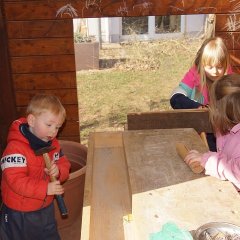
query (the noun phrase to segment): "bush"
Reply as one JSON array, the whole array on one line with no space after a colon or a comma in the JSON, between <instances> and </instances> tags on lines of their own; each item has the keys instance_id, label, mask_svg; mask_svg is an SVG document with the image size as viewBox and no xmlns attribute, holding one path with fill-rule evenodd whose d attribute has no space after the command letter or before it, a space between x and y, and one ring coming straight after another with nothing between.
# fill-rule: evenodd
<instances>
[{"instance_id":1,"label":"bush","mask_svg":"<svg viewBox=\"0 0 240 240\"><path fill-rule=\"evenodd\" d=\"M74 43L90 42L94 42L95 41L95 37L93 36L88 36L84 35L79 32L75 32L74 35Z\"/></svg>"}]
</instances>

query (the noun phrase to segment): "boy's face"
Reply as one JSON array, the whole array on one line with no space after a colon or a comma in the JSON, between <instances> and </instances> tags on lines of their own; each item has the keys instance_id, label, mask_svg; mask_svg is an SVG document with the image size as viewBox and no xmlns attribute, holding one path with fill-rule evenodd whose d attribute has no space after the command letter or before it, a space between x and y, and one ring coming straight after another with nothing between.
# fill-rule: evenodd
<instances>
[{"instance_id":1,"label":"boy's face","mask_svg":"<svg viewBox=\"0 0 240 240\"><path fill-rule=\"evenodd\" d=\"M32 115L34 114L29 114L27 118L27 119L30 129L31 132L40 139L46 142L50 141L51 140L56 137L57 134L59 129L62 125L62 116L60 115L56 115L50 112L50 111L46 111L37 116Z\"/></svg>"}]
</instances>

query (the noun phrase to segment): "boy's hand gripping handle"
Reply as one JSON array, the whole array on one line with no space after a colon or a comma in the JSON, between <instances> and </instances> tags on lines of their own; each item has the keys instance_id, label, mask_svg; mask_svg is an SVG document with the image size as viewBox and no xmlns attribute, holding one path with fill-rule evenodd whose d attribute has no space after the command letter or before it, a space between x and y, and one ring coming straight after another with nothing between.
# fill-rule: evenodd
<instances>
[{"instance_id":1,"label":"boy's hand gripping handle","mask_svg":"<svg viewBox=\"0 0 240 240\"><path fill-rule=\"evenodd\" d=\"M62 216L66 216L68 213L64 200L62 196L63 195L55 195L57 202L58 206ZM51 165L51 160L48 154L49 153L43 153L43 157L45 161L45 166L46 164L47 169L50 169ZM50 176L51 183L52 182L53 182L57 180L56 177L52 176Z\"/></svg>"}]
</instances>

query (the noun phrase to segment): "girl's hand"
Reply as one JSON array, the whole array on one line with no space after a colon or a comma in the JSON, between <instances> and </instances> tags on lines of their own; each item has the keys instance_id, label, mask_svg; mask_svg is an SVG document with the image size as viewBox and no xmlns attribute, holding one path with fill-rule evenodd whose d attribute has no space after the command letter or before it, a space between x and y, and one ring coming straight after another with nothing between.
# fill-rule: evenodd
<instances>
[{"instance_id":1,"label":"girl's hand","mask_svg":"<svg viewBox=\"0 0 240 240\"><path fill-rule=\"evenodd\" d=\"M202 105L197 108L199 109L208 109L209 107L208 103L207 105Z\"/></svg>"},{"instance_id":2,"label":"girl's hand","mask_svg":"<svg viewBox=\"0 0 240 240\"><path fill-rule=\"evenodd\" d=\"M49 182L48 184L47 191L47 195L60 195L64 193L64 190L61 184L60 185L60 181L55 181L53 182Z\"/></svg>"},{"instance_id":3,"label":"girl's hand","mask_svg":"<svg viewBox=\"0 0 240 240\"><path fill-rule=\"evenodd\" d=\"M190 150L186 157L185 157L184 161L189 165L193 163L194 162L201 162L201 159L203 154L198 152L199 151L194 150Z\"/></svg>"}]
</instances>

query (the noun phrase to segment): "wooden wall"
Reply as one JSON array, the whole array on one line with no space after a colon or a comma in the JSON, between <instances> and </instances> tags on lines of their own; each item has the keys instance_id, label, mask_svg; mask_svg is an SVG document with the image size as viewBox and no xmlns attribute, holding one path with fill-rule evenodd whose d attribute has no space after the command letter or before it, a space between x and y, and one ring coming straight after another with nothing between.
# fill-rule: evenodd
<instances>
[{"instance_id":1,"label":"wooden wall","mask_svg":"<svg viewBox=\"0 0 240 240\"><path fill-rule=\"evenodd\" d=\"M1 154L4 148L5 148L6 138L8 131L9 124L16 118L16 109L14 96L15 96L12 84L12 78L10 69L10 65L8 47L8 42L6 37L7 33L6 26L4 23L4 14L2 10L2 2L0 2L1 6L0 17L0 88L1 92L0 97L0 152Z\"/></svg>"},{"instance_id":2,"label":"wooden wall","mask_svg":"<svg viewBox=\"0 0 240 240\"><path fill-rule=\"evenodd\" d=\"M136 16L179 14L202 14L206 13L227 14L236 15L240 8L238 1L198 0L193 1L185 0L133 0L129 1L119 0L39 0L0 0L1 5L1 22L0 29L2 36L0 39L0 54L4 56L5 67L1 66L0 73L0 84L2 92L6 92L8 96L0 95L1 105L8 101L8 108L1 107L1 116L3 119L0 123L0 128L4 128L14 117L22 115L30 98L37 92L43 92L55 94L60 98L67 110L67 123L60 135L61 139L70 139L76 141L80 141L78 107L76 83L72 18L95 17ZM229 46L234 45L233 54L238 55L239 49L238 39L239 35L236 30L226 35ZM220 18L225 18L219 16L217 22L217 35L223 34L222 24ZM10 116L5 115L8 109ZM4 134L2 141L7 137Z\"/></svg>"},{"instance_id":3,"label":"wooden wall","mask_svg":"<svg viewBox=\"0 0 240 240\"><path fill-rule=\"evenodd\" d=\"M235 13L233 14L217 14L216 17L216 24L215 28L216 32L216 36L218 36L222 37L225 41L227 47L231 56L232 63L234 71L240 73L240 15L239 13Z\"/></svg>"},{"instance_id":4,"label":"wooden wall","mask_svg":"<svg viewBox=\"0 0 240 240\"><path fill-rule=\"evenodd\" d=\"M73 23L72 19L49 19L43 15L40 19L32 12L19 16L25 11L20 7L23 3L26 7L35 3L20 1L14 3L9 1L5 3L6 22L10 61L11 67L13 86L15 93L15 100L17 113L17 117L24 115L26 107L30 99L37 93L47 93L57 95L60 99L67 111L67 120L65 125L59 136L60 139L65 139L80 142L80 137L78 107L75 64L73 37ZM18 13L8 10L11 4L17 5ZM42 4L46 1L39 1Z\"/></svg>"}]
</instances>

